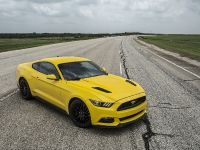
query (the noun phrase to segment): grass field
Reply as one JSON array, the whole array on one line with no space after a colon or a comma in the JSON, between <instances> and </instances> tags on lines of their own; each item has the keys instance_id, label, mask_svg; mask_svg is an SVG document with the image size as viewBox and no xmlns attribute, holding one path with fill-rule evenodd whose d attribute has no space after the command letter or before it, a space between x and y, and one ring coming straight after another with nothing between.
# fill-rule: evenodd
<instances>
[{"instance_id":1,"label":"grass field","mask_svg":"<svg viewBox=\"0 0 200 150\"><path fill-rule=\"evenodd\" d=\"M78 40L83 40L88 39L90 38L82 37L78 38L68 37L70 38L64 37L41 37L37 38L0 38L0 52L10 51L13 50L27 48L39 46L50 44L58 43L62 42L66 42Z\"/></svg>"},{"instance_id":2,"label":"grass field","mask_svg":"<svg viewBox=\"0 0 200 150\"><path fill-rule=\"evenodd\" d=\"M198 60L200 61L200 35L157 35L155 36L144 36L138 37L142 40L146 42L150 43L167 50L178 53L182 56L183 56Z\"/></svg>"},{"instance_id":3,"label":"grass field","mask_svg":"<svg viewBox=\"0 0 200 150\"><path fill-rule=\"evenodd\" d=\"M0 33L0 52L2 52L14 50L27 48L45 45L50 44L58 43L62 42L66 42L80 40L84 40L97 38L115 36L124 36L136 34L141 34L137 32L133 32L115 33L38 33L34 32L32 33Z\"/></svg>"}]
</instances>

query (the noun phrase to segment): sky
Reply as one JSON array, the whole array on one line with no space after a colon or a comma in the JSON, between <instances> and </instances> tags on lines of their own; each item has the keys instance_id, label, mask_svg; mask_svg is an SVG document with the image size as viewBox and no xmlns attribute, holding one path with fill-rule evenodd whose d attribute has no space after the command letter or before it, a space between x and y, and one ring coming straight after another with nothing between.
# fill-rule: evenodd
<instances>
[{"instance_id":1,"label":"sky","mask_svg":"<svg viewBox=\"0 0 200 150\"><path fill-rule=\"evenodd\" d=\"M200 0L0 0L0 33L21 33L33 32L42 33L46 32L57 33L67 32L74 33L98 33L131 32L165 33L199 34L200 34Z\"/></svg>"}]
</instances>

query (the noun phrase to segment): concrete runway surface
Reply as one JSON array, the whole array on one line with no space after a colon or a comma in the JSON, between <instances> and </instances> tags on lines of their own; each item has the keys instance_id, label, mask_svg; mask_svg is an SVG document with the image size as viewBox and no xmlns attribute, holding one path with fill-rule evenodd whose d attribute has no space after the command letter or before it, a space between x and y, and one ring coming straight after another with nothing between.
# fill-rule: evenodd
<instances>
[{"instance_id":1,"label":"concrete runway surface","mask_svg":"<svg viewBox=\"0 0 200 150\"><path fill-rule=\"evenodd\" d=\"M64 43L57 44L1 53L0 54L0 146L0 150L9 149L93 149L112 150L123 149L127 150L132 149L150 149L154 150L161 149L173 150L192 149L200 149L200 80L198 77L200 74L200 68L174 60L174 63L196 74L196 76L180 68L157 56L156 52L136 42L133 36L125 37L114 37ZM101 66L106 68L108 72L126 77L134 80L141 84L146 91L148 100L148 108L147 115L144 119L124 128L110 129L99 128L83 129L74 126L67 116L54 108L37 100L27 101L22 99L17 88L15 78L15 69L17 64L46 57L59 56L79 56L86 57L94 61Z\"/></svg>"}]
</instances>

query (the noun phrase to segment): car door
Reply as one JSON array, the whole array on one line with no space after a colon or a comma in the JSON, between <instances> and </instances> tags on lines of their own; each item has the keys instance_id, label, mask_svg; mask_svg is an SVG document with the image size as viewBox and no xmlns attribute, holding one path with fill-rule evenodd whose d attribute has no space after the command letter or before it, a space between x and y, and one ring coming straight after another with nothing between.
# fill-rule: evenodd
<instances>
[{"instance_id":1,"label":"car door","mask_svg":"<svg viewBox=\"0 0 200 150\"><path fill-rule=\"evenodd\" d=\"M58 72L56 68L52 63L46 62L39 62L39 64L37 70L38 71L35 75L34 73L35 85L34 83L35 92L36 92L38 96L55 105L61 108L64 108L64 103L62 100L62 81ZM47 79L47 75L49 74L53 74L56 76L58 80L53 80Z\"/></svg>"}]
</instances>

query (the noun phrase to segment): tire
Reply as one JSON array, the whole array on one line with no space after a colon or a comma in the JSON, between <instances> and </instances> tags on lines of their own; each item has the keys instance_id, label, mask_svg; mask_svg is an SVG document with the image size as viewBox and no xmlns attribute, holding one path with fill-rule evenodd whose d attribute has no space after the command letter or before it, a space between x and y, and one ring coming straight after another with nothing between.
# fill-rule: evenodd
<instances>
[{"instance_id":1,"label":"tire","mask_svg":"<svg viewBox=\"0 0 200 150\"><path fill-rule=\"evenodd\" d=\"M87 128L91 127L91 120L90 113L86 105L83 101L76 99L77 100L73 100L69 107L69 115L74 124L79 127L83 128Z\"/></svg>"},{"instance_id":2,"label":"tire","mask_svg":"<svg viewBox=\"0 0 200 150\"><path fill-rule=\"evenodd\" d=\"M30 88L27 81L23 78L22 77L19 81L19 87L21 94L24 99L28 100L32 99L32 95L30 89Z\"/></svg>"}]
</instances>

